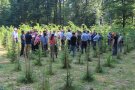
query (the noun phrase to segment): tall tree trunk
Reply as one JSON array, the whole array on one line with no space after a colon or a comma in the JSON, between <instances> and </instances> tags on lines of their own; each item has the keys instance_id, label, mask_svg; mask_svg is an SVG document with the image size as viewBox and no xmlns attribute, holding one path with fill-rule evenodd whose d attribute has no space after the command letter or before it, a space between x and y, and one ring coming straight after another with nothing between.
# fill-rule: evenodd
<instances>
[{"instance_id":1,"label":"tall tree trunk","mask_svg":"<svg viewBox=\"0 0 135 90\"><path fill-rule=\"evenodd\" d=\"M64 25L64 19L65 21L64 17L65 19L65 14L64 10L63 11L63 27ZM65 5L64 0L63 1L63 9L64 9L64 3Z\"/></svg>"},{"instance_id":2,"label":"tall tree trunk","mask_svg":"<svg viewBox=\"0 0 135 90\"><path fill-rule=\"evenodd\" d=\"M54 21L53 19L54 24L57 24L57 10L58 6L57 8L58 0L55 0L55 4L54 15Z\"/></svg>"},{"instance_id":3,"label":"tall tree trunk","mask_svg":"<svg viewBox=\"0 0 135 90\"><path fill-rule=\"evenodd\" d=\"M62 24L61 19L61 14L62 16L61 11L61 0L59 0L59 20L60 26Z\"/></svg>"},{"instance_id":4,"label":"tall tree trunk","mask_svg":"<svg viewBox=\"0 0 135 90\"><path fill-rule=\"evenodd\" d=\"M122 0L122 4L123 8L122 13L122 24L123 28L125 28L126 22L125 9L125 0Z\"/></svg>"}]
</instances>

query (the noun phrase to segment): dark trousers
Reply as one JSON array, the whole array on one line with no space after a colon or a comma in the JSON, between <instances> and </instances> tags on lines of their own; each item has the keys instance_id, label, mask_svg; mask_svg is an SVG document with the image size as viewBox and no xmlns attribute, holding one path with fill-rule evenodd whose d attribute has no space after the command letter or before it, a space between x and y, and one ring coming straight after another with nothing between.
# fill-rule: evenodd
<instances>
[{"instance_id":1,"label":"dark trousers","mask_svg":"<svg viewBox=\"0 0 135 90\"><path fill-rule=\"evenodd\" d=\"M64 45L65 45L65 40L61 39L61 44Z\"/></svg>"},{"instance_id":2,"label":"dark trousers","mask_svg":"<svg viewBox=\"0 0 135 90\"><path fill-rule=\"evenodd\" d=\"M91 40L88 40L88 45L90 45L91 44Z\"/></svg>"},{"instance_id":3,"label":"dark trousers","mask_svg":"<svg viewBox=\"0 0 135 90\"><path fill-rule=\"evenodd\" d=\"M70 49L70 42L72 41L68 40L67 42L68 46L68 49Z\"/></svg>"},{"instance_id":4,"label":"dark trousers","mask_svg":"<svg viewBox=\"0 0 135 90\"><path fill-rule=\"evenodd\" d=\"M81 46L82 52L83 53L84 48L86 53L87 45L87 41L82 41L81 45L82 44Z\"/></svg>"},{"instance_id":5,"label":"dark trousers","mask_svg":"<svg viewBox=\"0 0 135 90\"><path fill-rule=\"evenodd\" d=\"M43 45L43 50L47 51L48 49L48 45L46 44L47 45Z\"/></svg>"},{"instance_id":6,"label":"dark trousers","mask_svg":"<svg viewBox=\"0 0 135 90\"><path fill-rule=\"evenodd\" d=\"M70 52L72 51L73 53L73 58L75 55L76 49L76 45L71 45Z\"/></svg>"},{"instance_id":7,"label":"dark trousers","mask_svg":"<svg viewBox=\"0 0 135 90\"><path fill-rule=\"evenodd\" d=\"M38 50L39 48L39 44L35 44L37 45L34 45L35 50Z\"/></svg>"},{"instance_id":8,"label":"dark trousers","mask_svg":"<svg viewBox=\"0 0 135 90\"><path fill-rule=\"evenodd\" d=\"M24 51L25 45L24 43L21 43L21 49L20 56L24 55Z\"/></svg>"},{"instance_id":9,"label":"dark trousers","mask_svg":"<svg viewBox=\"0 0 135 90\"><path fill-rule=\"evenodd\" d=\"M34 44L31 44L32 51L35 51L35 47Z\"/></svg>"},{"instance_id":10,"label":"dark trousers","mask_svg":"<svg viewBox=\"0 0 135 90\"><path fill-rule=\"evenodd\" d=\"M77 49L79 52L81 45L81 41L77 41Z\"/></svg>"},{"instance_id":11,"label":"dark trousers","mask_svg":"<svg viewBox=\"0 0 135 90\"><path fill-rule=\"evenodd\" d=\"M63 50L65 44L65 40L61 39L61 49Z\"/></svg>"},{"instance_id":12,"label":"dark trousers","mask_svg":"<svg viewBox=\"0 0 135 90\"><path fill-rule=\"evenodd\" d=\"M113 46L112 55L116 56L114 55L117 55L117 45L115 45Z\"/></svg>"}]
</instances>

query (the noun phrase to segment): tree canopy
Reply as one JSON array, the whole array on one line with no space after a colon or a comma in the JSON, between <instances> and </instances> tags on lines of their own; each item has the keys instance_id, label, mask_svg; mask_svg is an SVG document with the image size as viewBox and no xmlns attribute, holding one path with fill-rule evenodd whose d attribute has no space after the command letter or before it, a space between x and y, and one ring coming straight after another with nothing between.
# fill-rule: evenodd
<instances>
[{"instance_id":1,"label":"tree canopy","mask_svg":"<svg viewBox=\"0 0 135 90\"><path fill-rule=\"evenodd\" d=\"M130 23L134 23L135 11L135 1L133 0L0 0L0 25L11 25L18 26L23 23L25 23L33 25L37 23L42 24L48 24L53 23L59 25L65 25L69 22L67 21L71 21L77 25L81 25L84 24L88 26L88 27L97 24L105 24L120 23L124 28L126 24Z\"/></svg>"}]
</instances>

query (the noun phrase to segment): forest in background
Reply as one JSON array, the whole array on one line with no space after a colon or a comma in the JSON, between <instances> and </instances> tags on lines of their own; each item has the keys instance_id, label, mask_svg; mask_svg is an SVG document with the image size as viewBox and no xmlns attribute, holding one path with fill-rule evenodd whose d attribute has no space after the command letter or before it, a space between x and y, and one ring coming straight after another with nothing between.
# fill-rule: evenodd
<instances>
[{"instance_id":1,"label":"forest in background","mask_svg":"<svg viewBox=\"0 0 135 90\"><path fill-rule=\"evenodd\" d=\"M36 23L43 24L47 25L51 23L58 25L67 25L68 21L72 21L74 24L79 26L83 24L84 24L89 27L95 25L111 24L114 23L121 25L123 27L125 27L125 25L134 24L135 19L135 0L0 0L0 26L4 25L7 26L13 25L14 26L18 26L21 24L28 24L34 26Z\"/></svg>"}]
</instances>

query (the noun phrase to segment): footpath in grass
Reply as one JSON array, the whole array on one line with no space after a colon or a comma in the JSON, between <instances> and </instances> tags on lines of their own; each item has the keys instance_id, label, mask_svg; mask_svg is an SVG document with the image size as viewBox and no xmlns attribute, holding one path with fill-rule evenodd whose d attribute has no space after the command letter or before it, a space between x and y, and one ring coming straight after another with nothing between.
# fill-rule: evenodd
<instances>
[{"instance_id":1,"label":"footpath in grass","mask_svg":"<svg viewBox=\"0 0 135 90\"><path fill-rule=\"evenodd\" d=\"M85 64L83 65L79 65L72 63L72 67L71 71L74 85L81 87L84 87L76 90L91 90L92 87L95 90L134 90L135 88L135 77L134 79L135 73L135 50L132 51L126 55L125 54L122 58L122 60L118 60L118 61L114 63L114 68L111 68L103 67L103 73L99 74L94 72L96 65L97 61L93 59L92 63L91 61L90 64L90 68L92 71L94 75L95 79L93 82L87 83L81 80L82 76L85 72ZM19 83L17 83L17 80L18 76L24 71L18 72L13 71L14 67L14 64L11 64L9 59L7 58L6 57L6 51L1 46L0 48L0 87L4 87L8 89L5 90L13 90L10 88L18 88L20 90L38 90L36 89L38 86L38 79L35 83L27 85ZM64 81L63 79L65 75L66 72L62 69L60 68L61 66L60 59L53 64L54 72L56 73L52 76L50 76L50 78L51 90L57 90L57 88L62 86ZM41 67L34 66L33 71L34 69L34 73L36 73L36 77L41 77L39 76L41 69ZM105 57L102 57L101 64L103 65L105 61L104 58ZM43 63L46 63L42 65L45 65L48 64L44 61ZM21 64L24 64L24 62L21 62ZM41 66L43 67L45 66Z\"/></svg>"}]
</instances>

